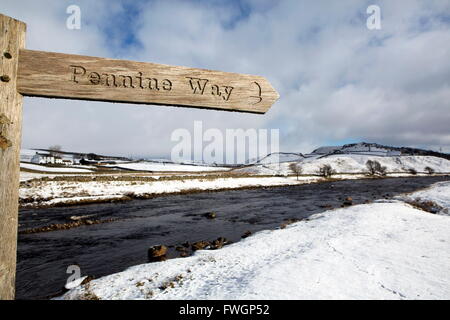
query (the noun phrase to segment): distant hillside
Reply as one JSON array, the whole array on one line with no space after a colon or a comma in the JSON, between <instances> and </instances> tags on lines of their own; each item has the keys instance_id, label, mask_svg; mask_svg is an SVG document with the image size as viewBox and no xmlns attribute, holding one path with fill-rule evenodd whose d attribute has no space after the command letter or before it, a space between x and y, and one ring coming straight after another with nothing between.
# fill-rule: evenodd
<instances>
[{"instance_id":1,"label":"distant hillside","mask_svg":"<svg viewBox=\"0 0 450 320\"><path fill-rule=\"evenodd\" d=\"M56 150L44 149L31 149L33 150L40 151L48 153L57 154L62 156L66 155L67 156L75 156L91 160L114 160L127 161L131 161L131 159L125 157L111 156L101 155L93 153L88 153L72 152Z\"/></svg>"},{"instance_id":2,"label":"distant hillside","mask_svg":"<svg viewBox=\"0 0 450 320\"><path fill-rule=\"evenodd\" d=\"M260 158L249 162L249 165L254 165L258 164L262 165L274 163L282 163L300 161L304 159L318 158L323 158L334 155L346 154L353 155L380 156L405 156L409 155L414 156L431 156L450 160L450 154L442 153L434 151L408 147L399 147L387 146L375 143L360 142L360 143L347 144L340 146L324 146L316 149L308 154L288 152L280 152L272 153Z\"/></svg>"},{"instance_id":3,"label":"distant hillside","mask_svg":"<svg viewBox=\"0 0 450 320\"><path fill-rule=\"evenodd\" d=\"M360 142L361 143L348 144L341 146L321 147L313 151L312 154L326 155L339 154L351 154L392 155L405 155L428 156L432 156L446 159L450 161L450 154L442 153L434 151L408 147L397 147L381 145L376 143L372 143Z\"/></svg>"},{"instance_id":4,"label":"distant hillside","mask_svg":"<svg viewBox=\"0 0 450 320\"><path fill-rule=\"evenodd\" d=\"M253 163L264 164L278 162L289 162L298 161L305 158L304 154L298 153L279 152L275 153L271 153L255 161L249 163Z\"/></svg>"}]
</instances>

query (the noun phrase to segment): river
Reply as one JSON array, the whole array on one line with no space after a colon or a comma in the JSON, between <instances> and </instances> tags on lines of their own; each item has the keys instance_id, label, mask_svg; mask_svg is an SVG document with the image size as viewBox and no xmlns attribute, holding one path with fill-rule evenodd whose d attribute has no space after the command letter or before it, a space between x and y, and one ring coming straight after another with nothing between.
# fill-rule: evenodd
<instances>
[{"instance_id":1,"label":"river","mask_svg":"<svg viewBox=\"0 0 450 320\"><path fill-rule=\"evenodd\" d=\"M20 210L19 215L19 231L59 223L67 223L75 216L85 216L89 219L118 219L113 222L79 227L71 229L29 234L20 234L18 240L18 261L17 266L16 299L43 299L60 293L69 275L66 271L69 265L79 265L82 274L98 277L121 271L131 266L147 262L147 249L151 246L161 244L168 246L180 245L186 241L213 240L219 237L224 237L234 242L239 241L244 233L277 228L287 219L301 219L328 209L341 207L345 197L352 196L354 204L358 204L379 199L390 198L401 193L410 192L426 187L435 182L449 180L448 177L421 177L351 180L284 187L199 193L195 194L165 196L151 199L117 203L94 204L73 207ZM168 257L176 257L180 254L171 246ZM209 212L216 213L216 219L209 219L204 216Z\"/></svg>"}]
</instances>

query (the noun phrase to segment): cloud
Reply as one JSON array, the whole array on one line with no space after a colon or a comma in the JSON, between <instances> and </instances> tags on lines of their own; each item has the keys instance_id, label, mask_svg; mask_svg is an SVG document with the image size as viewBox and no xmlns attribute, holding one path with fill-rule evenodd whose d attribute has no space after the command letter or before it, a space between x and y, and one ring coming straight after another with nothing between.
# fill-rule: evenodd
<instances>
[{"instance_id":1,"label":"cloud","mask_svg":"<svg viewBox=\"0 0 450 320\"><path fill-rule=\"evenodd\" d=\"M450 133L448 129L450 100L450 3L443 1L377 1L382 15L381 30L367 30L366 25L366 9L373 1L217 1L66 1L5 1L0 4L0 11L28 22L27 48L34 49L129 59L261 75L267 77L282 97L265 116L169 107L137 106L91 102L27 98L25 102L23 147L43 147L59 143L67 149L126 154L168 155L174 143L170 141L170 133L177 128L193 128L193 120L202 120L205 128L280 128L280 150L307 152L320 145L362 140L388 144L450 149ZM82 30L75 31L65 29L65 8L75 2L82 8Z\"/></svg>"}]
</instances>

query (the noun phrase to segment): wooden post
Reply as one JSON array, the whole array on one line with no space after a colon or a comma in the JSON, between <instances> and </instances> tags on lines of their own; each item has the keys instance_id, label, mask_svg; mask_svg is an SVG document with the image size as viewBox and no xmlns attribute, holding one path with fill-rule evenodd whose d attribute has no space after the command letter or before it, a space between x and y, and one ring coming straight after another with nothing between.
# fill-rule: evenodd
<instances>
[{"instance_id":1,"label":"wooden post","mask_svg":"<svg viewBox=\"0 0 450 320\"><path fill-rule=\"evenodd\" d=\"M14 299L17 245L18 213L22 113L22 95L58 98L167 105L257 113L265 113L280 96L264 77L174 66L55 53L25 50L26 24L1 14L0 15L0 299Z\"/></svg>"},{"instance_id":2,"label":"wooden post","mask_svg":"<svg viewBox=\"0 0 450 320\"><path fill-rule=\"evenodd\" d=\"M16 89L19 54L19 49L24 48L25 42L26 25L22 22L0 14L0 132L0 296L0 300L15 299L15 284L18 217L18 199L19 187L22 109L22 97Z\"/></svg>"}]
</instances>

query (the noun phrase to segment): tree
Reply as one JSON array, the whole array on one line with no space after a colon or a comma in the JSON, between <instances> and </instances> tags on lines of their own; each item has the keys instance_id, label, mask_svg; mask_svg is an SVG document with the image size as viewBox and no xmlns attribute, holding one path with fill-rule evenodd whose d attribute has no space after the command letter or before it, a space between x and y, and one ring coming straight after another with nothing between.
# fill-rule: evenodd
<instances>
[{"instance_id":1,"label":"tree","mask_svg":"<svg viewBox=\"0 0 450 320\"><path fill-rule=\"evenodd\" d=\"M382 176L386 175L387 168L385 166L381 166L381 164L377 161L373 160L369 160L366 162L366 166L368 170L370 175L374 175L378 174Z\"/></svg>"},{"instance_id":2,"label":"tree","mask_svg":"<svg viewBox=\"0 0 450 320\"><path fill-rule=\"evenodd\" d=\"M410 174L415 175L417 174L417 170L414 168L409 168L408 170Z\"/></svg>"},{"instance_id":3,"label":"tree","mask_svg":"<svg viewBox=\"0 0 450 320\"><path fill-rule=\"evenodd\" d=\"M86 155L88 160L93 160L98 161L102 160L101 157L94 153L90 153Z\"/></svg>"},{"instance_id":4,"label":"tree","mask_svg":"<svg viewBox=\"0 0 450 320\"><path fill-rule=\"evenodd\" d=\"M366 166L368 170L370 175L375 175L377 171L376 172L376 167L375 162L377 161L369 160L366 162Z\"/></svg>"},{"instance_id":5,"label":"tree","mask_svg":"<svg viewBox=\"0 0 450 320\"><path fill-rule=\"evenodd\" d=\"M52 145L54 146L50 146L48 149L52 151L60 151L62 150L62 146L58 145Z\"/></svg>"},{"instance_id":6,"label":"tree","mask_svg":"<svg viewBox=\"0 0 450 320\"><path fill-rule=\"evenodd\" d=\"M331 166L331 165L326 164L322 166L319 169L318 173L319 175L324 177L327 178L331 176L336 173L334 169Z\"/></svg>"},{"instance_id":7,"label":"tree","mask_svg":"<svg viewBox=\"0 0 450 320\"><path fill-rule=\"evenodd\" d=\"M295 174L296 174L297 178L298 181L299 175L303 172L303 168L300 165L299 163L291 163L289 166L290 170Z\"/></svg>"},{"instance_id":8,"label":"tree","mask_svg":"<svg viewBox=\"0 0 450 320\"><path fill-rule=\"evenodd\" d=\"M426 171L429 175L430 173L430 175L435 173L435 170L432 168L428 166L423 169Z\"/></svg>"},{"instance_id":9,"label":"tree","mask_svg":"<svg viewBox=\"0 0 450 320\"><path fill-rule=\"evenodd\" d=\"M47 148L50 150L50 154L52 154L54 156L58 155L58 153L62 150L62 146L58 145L54 145Z\"/></svg>"}]
</instances>

